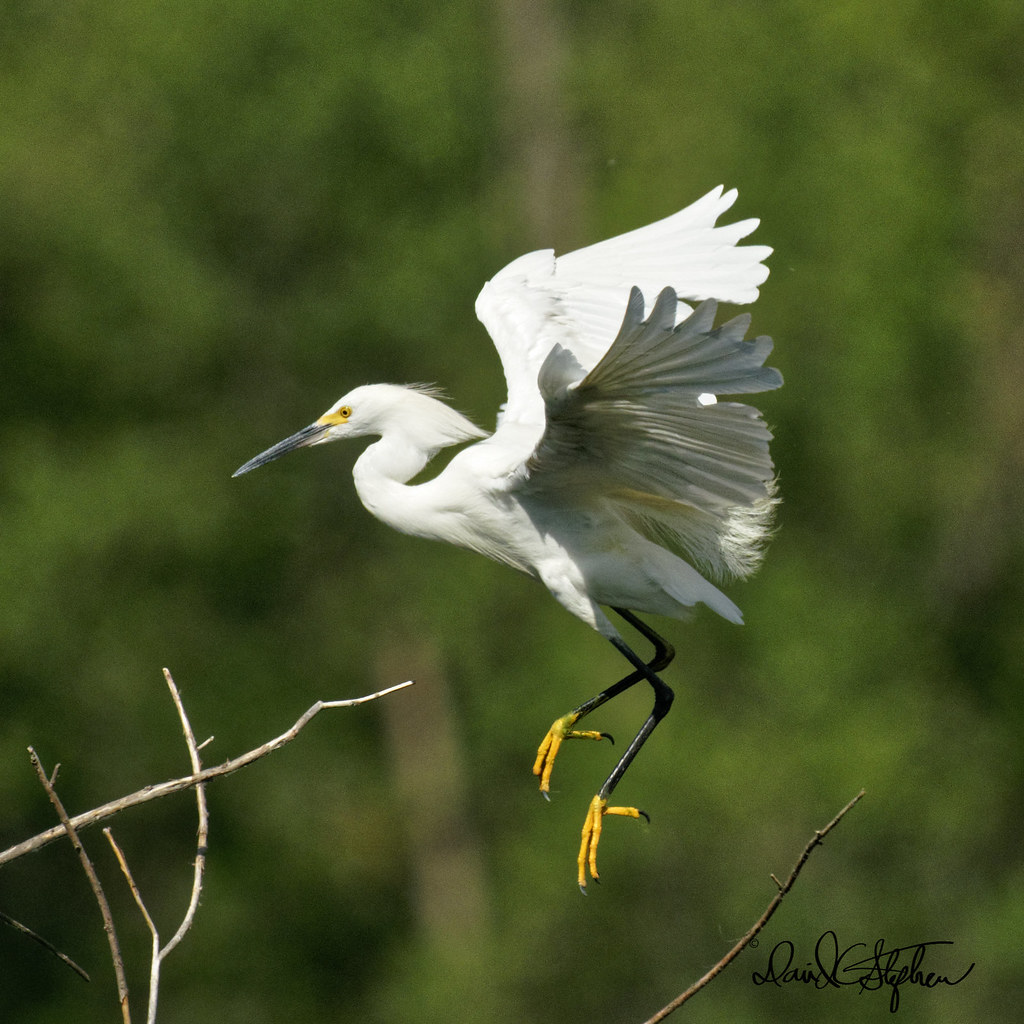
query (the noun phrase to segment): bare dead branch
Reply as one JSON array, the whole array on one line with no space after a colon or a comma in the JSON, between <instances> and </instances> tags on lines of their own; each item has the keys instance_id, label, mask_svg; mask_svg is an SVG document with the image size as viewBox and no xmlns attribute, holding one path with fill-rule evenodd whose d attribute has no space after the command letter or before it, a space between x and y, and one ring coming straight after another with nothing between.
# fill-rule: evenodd
<instances>
[{"instance_id":1,"label":"bare dead branch","mask_svg":"<svg viewBox=\"0 0 1024 1024\"><path fill-rule=\"evenodd\" d=\"M821 844L825 837L866 793L862 789L823 829L817 830L806 846L786 881L781 884L773 873L770 877L778 887L778 891L762 915L752 927L721 960L685 991L647 1020L643 1024L656 1024L667 1017L703 988L727 967L749 944L765 926L792 887L814 848Z\"/></svg>"},{"instance_id":2,"label":"bare dead branch","mask_svg":"<svg viewBox=\"0 0 1024 1024\"><path fill-rule=\"evenodd\" d=\"M132 895L143 916L149 930L154 939L157 940L157 929L145 905L140 892L128 865L124 854L119 845L113 837L110 827L105 827L102 831L106 837L118 861L122 872L128 884Z\"/></svg>"},{"instance_id":3,"label":"bare dead branch","mask_svg":"<svg viewBox=\"0 0 1024 1024\"><path fill-rule=\"evenodd\" d=\"M198 814L197 848L189 903L181 922L171 939L161 948L158 929L146 906L123 852L108 827L103 830L150 932L152 948L147 1022L155 1023L162 961L179 944L192 926L201 896L208 844L209 816L205 792L205 781L235 772L287 744L322 710L358 705L411 685L411 680L359 698L316 702L286 732L249 752L210 769L203 769L198 751L209 742L197 743L180 694L169 671L165 667L164 675L180 720L193 774L155 786L150 786L73 818L68 815L55 789L59 764L47 775L35 750L29 746L30 760L62 824L1 853L0 865L42 847L64 835L68 837L78 855L100 909L114 967L123 1022L130 1024L131 1019L124 965L110 908L100 881L79 837L78 830L113 816L126 808L190 788L195 788ZM39 941L88 980L88 975L71 960L29 929L1 913L0 918Z\"/></svg>"},{"instance_id":4,"label":"bare dead branch","mask_svg":"<svg viewBox=\"0 0 1024 1024\"><path fill-rule=\"evenodd\" d=\"M128 990L123 961L109 904L93 865L79 838L75 827L55 790L54 781L56 775L48 777L34 749L29 747L30 759L44 788L62 823L63 829L75 849L93 892L102 916L104 929L107 935L117 983L119 1001L124 1023L130 1024L130 1013L128 1001Z\"/></svg>"},{"instance_id":5,"label":"bare dead branch","mask_svg":"<svg viewBox=\"0 0 1024 1024\"><path fill-rule=\"evenodd\" d=\"M34 940L68 966L87 981L91 981L89 974L69 957L40 935L20 922L0 911L0 921Z\"/></svg>"},{"instance_id":6,"label":"bare dead branch","mask_svg":"<svg viewBox=\"0 0 1024 1024\"><path fill-rule=\"evenodd\" d=\"M197 837L197 851L194 863L193 885L187 910L178 929L159 954L161 961L178 945L191 927L198 907L201 894L208 847L209 817L204 784L200 783L195 786L198 818ZM202 771L199 749L179 692L168 669L164 668L164 674L180 719L189 754L193 775Z\"/></svg>"},{"instance_id":7,"label":"bare dead branch","mask_svg":"<svg viewBox=\"0 0 1024 1024\"><path fill-rule=\"evenodd\" d=\"M264 757L291 742L320 711L356 706L382 697L411 685L410 680L358 698L315 702L286 732L254 749L219 765L197 771L190 775L146 787L71 818L69 822L73 829L80 830L101 822L131 807L197 786L211 779L229 775ZM68 831L63 823L0 852L0 866L41 848L63 837Z\"/></svg>"},{"instance_id":8,"label":"bare dead branch","mask_svg":"<svg viewBox=\"0 0 1024 1024\"><path fill-rule=\"evenodd\" d=\"M103 832L114 852L133 897L143 917L151 935L151 963L147 1023L155 1021L156 1003L158 987L160 959L159 936L155 924L144 902L139 889L130 870L123 852L115 840L109 827L104 827Z\"/></svg>"},{"instance_id":9,"label":"bare dead branch","mask_svg":"<svg viewBox=\"0 0 1024 1024\"><path fill-rule=\"evenodd\" d=\"M160 974L163 961L181 941L192 926L201 895L207 848L209 819L204 782L195 785L198 813L197 846L190 900L182 921L175 933L165 946L161 947L158 929L146 906L123 852L115 840L109 827L102 829L117 858L130 890L150 932L152 947L150 966L149 996L147 1011L147 1024L155 1024L159 994ZM202 767L195 738L182 699L169 670L164 668L164 675L181 722L194 775L202 771Z\"/></svg>"}]
</instances>

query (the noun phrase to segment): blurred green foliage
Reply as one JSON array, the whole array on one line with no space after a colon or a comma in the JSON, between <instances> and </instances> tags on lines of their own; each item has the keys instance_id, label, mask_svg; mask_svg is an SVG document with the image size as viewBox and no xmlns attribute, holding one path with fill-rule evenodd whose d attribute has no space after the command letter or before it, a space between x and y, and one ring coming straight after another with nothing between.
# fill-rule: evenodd
<instances>
[{"instance_id":1,"label":"blurred green foliage","mask_svg":"<svg viewBox=\"0 0 1024 1024\"><path fill-rule=\"evenodd\" d=\"M210 764L276 736L316 699L353 696L414 675L421 684L383 703L322 717L287 751L211 789L211 861L196 929L165 966L160 1021L641 1021L689 984L752 923L808 838L863 785L869 794L816 855L760 942L679 1015L691 1021L883 1020L887 994L753 986L773 943L788 937L802 953L829 927L847 942L954 940L933 969L976 972L957 988L903 991L904 1022L1012 1019L1024 994L1020 660L1024 645L1024 309L1024 8L1006 1L831 4L502 0L495 3L72 3L8 0L0 23L0 848L53 823L23 751L34 743L73 813L188 769L160 667L173 669ZM471 556L391 534L358 506L347 475L354 450L303 452L241 481L229 477L239 463L306 423L357 382L437 380L483 426L503 397L500 366L471 308L481 282L527 248L572 248L673 212L720 182L741 189L736 215L763 218L755 240L776 247L753 326L775 337L786 388L764 398L785 498L778 534L760 577L733 591L749 623L659 624L678 647L676 706L619 791L651 812L650 828L611 822L602 845L602 885L585 901L575 890L573 857L586 803L614 759L609 748L580 745L559 760L552 804L539 800L528 767L546 725L620 671L619 657L528 582ZM90 987L13 931L0 930L0 1021L116 1020L114 990L98 913L68 846L59 844L0 871L0 908L42 933L93 972ZM195 812L187 796L132 811L112 824L166 936L187 902ZM100 835L85 834L120 921L137 1013L141 1014L149 942ZM610 706L596 725L624 737L643 719L648 695L636 692Z\"/></svg>"}]
</instances>

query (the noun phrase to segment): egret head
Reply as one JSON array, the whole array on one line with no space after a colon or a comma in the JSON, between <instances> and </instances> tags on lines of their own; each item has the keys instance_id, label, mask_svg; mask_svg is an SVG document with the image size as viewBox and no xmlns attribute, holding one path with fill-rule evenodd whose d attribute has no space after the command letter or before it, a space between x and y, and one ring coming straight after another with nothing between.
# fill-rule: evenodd
<instances>
[{"instance_id":1,"label":"egret head","mask_svg":"<svg viewBox=\"0 0 1024 1024\"><path fill-rule=\"evenodd\" d=\"M358 387L344 396L314 422L254 457L234 472L233 477L239 476L298 449L325 443L346 437L354 437L381 431L373 425L376 419L371 410L372 403L365 401L365 393L373 389L366 387Z\"/></svg>"},{"instance_id":2,"label":"egret head","mask_svg":"<svg viewBox=\"0 0 1024 1024\"><path fill-rule=\"evenodd\" d=\"M484 432L435 397L436 392L427 387L377 384L357 387L341 398L313 423L246 462L232 475L237 477L297 449L345 438L368 436L403 435L417 448L428 451L484 436Z\"/></svg>"}]
</instances>

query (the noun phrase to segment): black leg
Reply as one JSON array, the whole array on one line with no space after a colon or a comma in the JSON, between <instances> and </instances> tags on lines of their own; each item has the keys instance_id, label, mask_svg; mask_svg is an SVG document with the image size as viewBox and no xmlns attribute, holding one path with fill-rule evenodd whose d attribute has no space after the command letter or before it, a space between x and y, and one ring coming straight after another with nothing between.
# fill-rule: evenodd
<instances>
[{"instance_id":1,"label":"black leg","mask_svg":"<svg viewBox=\"0 0 1024 1024\"><path fill-rule=\"evenodd\" d=\"M650 714L591 803L582 829L580 850L577 860L580 892L586 893L586 876L588 869L592 878L598 880L596 854L602 830L602 822L605 815L639 818L648 816L636 807L608 806L608 799L643 745L670 708L674 698L673 692L657 674L675 658L673 648L652 629L627 609L614 608L616 612L646 638L654 647L653 657L647 663L619 637L612 638L612 643L633 666L634 671L577 710L586 713L645 678L654 689L654 705Z\"/></svg>"},{"instance_id":2,"label":"black leg","mask_svg":"<svg viewBox=\"0 0 1024 1024\"><path fill-rule=\"evenodd\" d=\"M657 673L665 668L674 659L674 650L662 637L627 609L613 609L642 634L655 647L655 653L650 662L645 662L620 638L612 638L612 643L634 667L635 671L601 695L606 700L644 678L650 683L654 691L655 701L652 711L601 788L599 798L606 800L622 778L639 751L661 720L665 717L674 699L674 693Z\"/></svg>"},{"instance_id":3,"label":"black leg","mask_svg":"<svg viewBox=\"0 0 1024 1024\"><path fill-rule=\"evenodd\" d=\"M576 721L644 679L650 681L657 694L659 686L668 689L656 674L669 665L676 655L672 646L628 609L612 608L619 615L651 643L655 653L649 662L643 662L636 653L618 638L612 638L612 643L634 666L635 670L614 684L577 707L570 713ZM671 705L672 695L669 689L668 703Z\"/></svg>"},{"instance_id":4,"label":"black leg","mask_svg":"<svg viewBox=\"0 0 1024 1024\"><path fill-rule=\"evenodd\" d=\"M661 671L671 663L675 656L675 651L670 644L647 624L640 619L631 611L621 608L612 609L649 641L655 649L655 654L651 661L646 663L646 667L656 672Z\"/></svg>"}]
</instances>

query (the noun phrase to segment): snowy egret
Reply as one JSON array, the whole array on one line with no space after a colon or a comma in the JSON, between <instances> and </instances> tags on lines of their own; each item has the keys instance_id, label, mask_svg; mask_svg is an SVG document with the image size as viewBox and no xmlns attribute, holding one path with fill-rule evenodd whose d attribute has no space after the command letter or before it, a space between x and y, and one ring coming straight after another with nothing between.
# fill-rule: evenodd
<instances>
[{"instance_id":1,"label":"snowy egret","mask_svg":"<svg viewBox=\"0 0 1024 1024\"><path fill-rule=\"evenodd\" d=\"M444 403L433 387L381 384L355 387L310 425L242 465L236 477L296 449L350 437L379 437L357 459L352 473L358 496L369 512L397 530L471 549L540 580L562 606L608 639L632 665L631 674L555 721L540 746L533 771L547 796L555 758L564 739L606 737L605 733L575 728L580 719L642 679L654 689L654 708L592 801L586 817L578 860L578 883L585 892L587 870L597 879L596 854L604 815L641 816L635 807L608 806L612 792L673 701L673 692L658 675L675 653L635 612L683 618L700 602L735 624L743 621L738 607L710 581L748 576L760 562L776 500L769 431L757 409L717 397L762 392L782 386L780 372L763 365L773 345L767 336L744 341L750 318L745 314L715 328L717 301L752 303L768 273L762 262L772 249L736 244L756 228L758 220L715 226L737 196L719 187L685 209L655 223L557 258L551 250L531 252L512 262L482 288L475 309L495 343L507 381L508 398L490 435ZM646 662L622 637L601 607L610 607L653 645L654 656ZM434 479L408 484L440 449L472 440Z\"/></svg>"}]
</instances>

